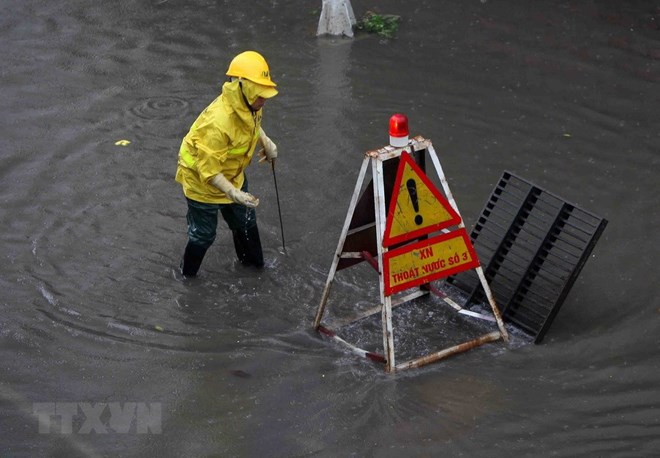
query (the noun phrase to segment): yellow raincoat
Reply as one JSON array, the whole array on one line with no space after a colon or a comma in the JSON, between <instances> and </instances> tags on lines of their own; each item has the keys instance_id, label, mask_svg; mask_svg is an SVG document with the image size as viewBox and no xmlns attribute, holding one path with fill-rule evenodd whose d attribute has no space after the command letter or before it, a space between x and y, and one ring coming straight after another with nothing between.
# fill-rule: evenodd
<instances>
[{"instance_id":1,"label":"yellow raincoat","mask_svg":"<svg viewBox=\"0 0 660 458\"><path fill-rule=\"evenodd\" d=\"M241 189L245 179L244 170L249 164L258 141L263 108L255 113L251 112L246 105L241 90L240 82L246 95L251 104L257 98L260 85L244 80L234 80L223 85L222 94L211 103L197 118L184 138L179 151L178 165L175 179L182 185L185 196L192 200L205 203L222 204L234 203L224 193L210 183L213 176L222 173L236 188Z\"/></svg>"}]
</instances>

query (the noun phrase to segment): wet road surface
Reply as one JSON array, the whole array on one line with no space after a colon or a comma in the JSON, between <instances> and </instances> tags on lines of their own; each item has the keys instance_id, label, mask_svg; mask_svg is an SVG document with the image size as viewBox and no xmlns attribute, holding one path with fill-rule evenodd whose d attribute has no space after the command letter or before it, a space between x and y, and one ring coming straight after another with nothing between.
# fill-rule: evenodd
<instances>
[{"instance_id":1,"label":"wet road surface","mask_svg":"<svg viewBox=\"0 0 660 458\"><path fill-rule=\"evenodd\" d=\"M653 456L660 448L660 306L657 282L660 119L660 7L655 1L600 2L544 1L528 5L512 1L379 1L376 10L404 18L396 40L360 35L351 40L314 37L321 2L276 1L252 3L162 0L111 2L7 0L0 7L3 154L0 158L2 316L0 320L0 453L4 456L594 456ZM364 152L387 144L387 121L394 111L408 114L412 132L432 139L468 227L472 225L503 170L510 170L609 220L609 224L542 345L530 345L515 333L509 345L497 343L422 369L390 376L378 365L355 358L314 333L311 327ZM261 199L258 216L267 265L261 273L237 265L228 231L220 232L195 281L182 283L173 274L185 244L185 200L173 179L179 142L198 113L218 94L229 59L247 48L265 54L281 93L265 107L264 127L280 148L277 170L287 249L283 254L271 168L252 163L248 172L252 192ZM438 329L437 339L449 340L464 331L467 323L422 300L396 313L398 333L406 349L425 350L415 337ZM345 305L370 303L379 293L373 278L357 270L342 276L339 301ZM48 408L71 409L77 413L70 421L44 414ZM354 1L358 17L375 5ZM367 330L353 337L368 340Z\"/></svg>"}]
</instances>

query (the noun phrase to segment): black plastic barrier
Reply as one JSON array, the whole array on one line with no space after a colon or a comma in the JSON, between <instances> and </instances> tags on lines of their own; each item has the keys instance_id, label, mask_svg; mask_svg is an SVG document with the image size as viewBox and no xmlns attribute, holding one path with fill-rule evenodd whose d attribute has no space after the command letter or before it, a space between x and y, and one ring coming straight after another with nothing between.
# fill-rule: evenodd
<instances>
[{"instance_id":1,"label":"black plastic barrier","mask_svg":"<svg viewBox=\"0 0 660 458\"><path fill-rule=\"evenodd\" d=\"M606 220L565 201L561 198L509 172L504 172L486 204L470 236L480 260L486 277L505 321L513 324L534 338L535 343L541 342L607 224ZM448 278L448 282L468 294L468 303L487 301L475 270L470 270Z\"/></svg>"}]
</instances>

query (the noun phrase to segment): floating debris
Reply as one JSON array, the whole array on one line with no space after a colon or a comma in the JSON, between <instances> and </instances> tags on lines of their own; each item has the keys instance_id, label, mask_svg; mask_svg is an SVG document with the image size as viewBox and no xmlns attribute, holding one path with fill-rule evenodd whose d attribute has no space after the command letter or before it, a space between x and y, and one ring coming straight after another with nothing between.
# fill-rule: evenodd
<instances>
[{"instance_id":1,"label":"floating debris","mask_svg":"<svg viewBox=\"0 0 660 458\"><path fill-rule=\"evenodd\" d=\"M401 17L397 15L381 15L368 10L360 21L356 25L356 29L370 33L375 33L386 38L394 38L398 29Z\"/></svg>"}]
</instances>

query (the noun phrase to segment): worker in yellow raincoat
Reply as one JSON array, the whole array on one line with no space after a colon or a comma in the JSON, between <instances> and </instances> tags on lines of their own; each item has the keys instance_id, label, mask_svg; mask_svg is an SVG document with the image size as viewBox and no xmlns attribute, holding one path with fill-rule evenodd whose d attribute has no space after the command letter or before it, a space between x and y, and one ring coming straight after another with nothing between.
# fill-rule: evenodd
<instances>
[{"instance_id":1,"label":"worker in yellow raincoat","mask_svg":"<svg viewBox=\"0 0 660 458\"><path fill-rule=\"evenodd\" d=\"M276 85L271 79L268 65L263 56L254 51L247 51L237 55L230 64L226 74L231 78L222 86L222 93L197 118L181 143L175 180L182 185L187 204L188 240L180 266L183 277L195 277L207 250L215 240L219 211L232 232L235 250L241 264L263 268L263 256L257 225L255 208L260 201L248 192L248 185L244 170L249 164L257 147L264 160L271 161L277 157L277 147L261 128L262 108L266 100L277 95Z\"/></svg>"}]
</instances>

